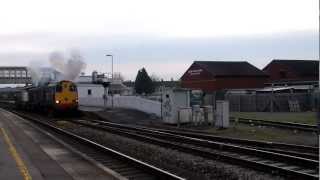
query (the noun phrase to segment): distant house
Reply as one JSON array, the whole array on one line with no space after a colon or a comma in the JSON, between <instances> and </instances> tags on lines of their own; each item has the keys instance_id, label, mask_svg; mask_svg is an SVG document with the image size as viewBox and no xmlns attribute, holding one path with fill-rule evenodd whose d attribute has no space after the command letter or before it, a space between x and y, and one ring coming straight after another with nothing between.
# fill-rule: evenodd
<instances>
[{"instance_id":1,"label":"distant house","mask_svg":"<svg viewBox=\"0 0 320 180\"><path fill-rule=\"evenodd\" d=\"M269 75L269 83L287 83L302 82L313 81L317 81L319 77L319 61L311 60L281 60L275 59L270 62L267 66L263 68L263 71Z\"/></svg>"},{"instance_id":2,"label":"distant house","mask_svg":"<svg viewBox=\"0 0 320 180\"><path fill-rule=\"evenodd\" d=\"M232 89L255 88L262 88L267 80L269 76L254 66L249 63L245 61L194 61L193 63L183 75L181 78L181 86L184 88L198 89L207 92L209 92L226 89Z\"/></svg>"}]
</instances>

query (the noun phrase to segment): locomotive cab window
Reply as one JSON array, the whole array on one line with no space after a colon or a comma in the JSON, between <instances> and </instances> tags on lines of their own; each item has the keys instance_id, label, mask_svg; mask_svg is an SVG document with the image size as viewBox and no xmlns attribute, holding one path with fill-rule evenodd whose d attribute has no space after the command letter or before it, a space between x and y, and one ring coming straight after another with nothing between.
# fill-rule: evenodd
<instances>
[{"instance_id":1,"label":"locomotive cab window","mask_svg":"<svg viewBox=\"0 0 320 180\"><path fill-rule=\"evenodd\" d=\"M70 91L73 92L77 91L76 86L74 85L70 85L69 88Z\"/></svg>"},{"instance_id":2,"label":"locomotive cab window","mask_svg":"<svg viewBox=\"0 0 320 180\"><path fill-rule=\"evenodd\" d=\"M62 92L62 86L61 85L57 85L56 88L56 92Z\"/></svg>"}]
</instances>

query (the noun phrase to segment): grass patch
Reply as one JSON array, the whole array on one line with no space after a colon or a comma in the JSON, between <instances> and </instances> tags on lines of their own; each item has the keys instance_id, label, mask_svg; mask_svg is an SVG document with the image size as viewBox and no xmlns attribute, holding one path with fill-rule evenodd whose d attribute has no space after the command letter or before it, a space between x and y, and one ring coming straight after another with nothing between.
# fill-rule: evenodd
<instances>
[{"instance_id":1,"label":"grass patch","mask_svg":"<svg viewBox=\"0 0 320 180\"><path fill-rule=\"evenodd\" d=\"M60 121L56 121L56 125L60 128L65 128L70 126L71 125L73 124L65 120L58 120Z\"/></svg>"},{"instance_id":2,"label":"grass patch","mask_svg":"<svg viewBox=\"0 0 320 180\"><path fill-rule=\"evenodd\" d=\"M285 130L277 128L262 126L253 126L245 124L238 124L236 125L232 123L228 129L223 129L211 128L204 131L211 133L215 135L227 137L247 139L256 140L270 141L277 142L288 143L292 144L309 145L313 146L317 145L317 136L316 134L297 131L291 130Z\"/></svg>"},{"instance_id":3,"label":"grass patch","mask_svg":"<svg viewBox=\"0 0 320 180\"><path fill-rule=\"evenodd\" d=\"M317 120L316 113L314 112L272 112L274 113L268 112L232 112L229 114L233 117L254 119L265 120L277 121L284 122L289 122L302 123L307 124L316 125Z\"/></svg>"}]
</instances>

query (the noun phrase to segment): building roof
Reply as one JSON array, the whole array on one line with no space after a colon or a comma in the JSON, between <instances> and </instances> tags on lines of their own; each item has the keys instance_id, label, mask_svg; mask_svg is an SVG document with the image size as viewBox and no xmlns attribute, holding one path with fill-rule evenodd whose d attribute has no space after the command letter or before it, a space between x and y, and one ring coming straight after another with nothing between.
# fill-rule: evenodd
<instances>
[{"instance_id":1,"label":"building roof","mask_svg":"<svg viewBox=\"0 0 320 180\"><path fill-rule=\"evenodd\" d=\"M264 84L269 86L273 84L274 85L315 85L319 84L319 81L317 80L308 80L304 81L300 80L277 80L275 81L270 82Z\"/></svg>"},{"instance_id":2,"label":"building roof","mask_svg":"<svg viewBox=\"0 0 320 180\"><path fill-rule=\"evenodd\" d=\"M265 87L261 89L256 90L256 91L263 92L281 91L286 90L292 89L295 90L308 90L313 88L313 86L307 85L301 85L303 86L299 85L301 86L288 86L272 87Z\"/></svg>"},{"instance_id":3,"label":"building roof","mask_svg":"<svg viewBox=\"0 0 320 180\"><path fill-rule=\"evenodd\" d=\"M319 61L315 60L288 60L274 59L262 70L264 70L271 64L275 64L275 63L284 65L297 74L301 76L307 77L314 76L318 76L319 72Z\"/></svg>"},{"instance_id":4,"label":"building roof","mask_svg":"<svg viewBox=\"0 0 320 180\"><path fill-rule=\"evenodd\" d=\"M8 69L13 70L27 70L27 67L25 66L0 66L0 70L10 70Z\"/></svg>"},{"instance_id":5,"label":"building roof","mask_svg":"<svg viewBox=\"0 0 320 180\"><path fill-rule=\"evenodd\" d=\"M160 87L160 86L169 87L178 87L179 85L179 81L156 81L154 82L155 86ZM136 82L133 81L125 81L122 83L128 87L134 87L134 83Z\"/></svg>"},{"instance_id":6,"label":"building roof","mask_svg":"<svg viewBox=\"0 0 320 180\"><path fill-rule=\"evenodd\" d=\"M92 75L80 75L82 76L78 76L75 80L75 82L80 83L92 83ZM103 77L98 79L101 80L103 82L111 82L111 79L106 77Z\"/></svg>"},{"instance_id":7,"label":"building roof","mask_svg":"<svg viewBox=\"0 0 320 180\"><path fill-rule=\"evenodd\" d=\"M236 76L256 76L267 77L268 75L259 69L249 63L245 61L195 61L193 62L206 70L216 77Z\"/></svg>"},{"instance_id":8,"label":"building roof","mask_svg":"<svg viewBox=\"0 0 320 180\"><path fill-rule=\"evenodd\" d=\"M103 85L101 84L85 83L79 82L81 83L78 82L76 83L78 87L103 87Z\"/></svg>"}]
</instances>

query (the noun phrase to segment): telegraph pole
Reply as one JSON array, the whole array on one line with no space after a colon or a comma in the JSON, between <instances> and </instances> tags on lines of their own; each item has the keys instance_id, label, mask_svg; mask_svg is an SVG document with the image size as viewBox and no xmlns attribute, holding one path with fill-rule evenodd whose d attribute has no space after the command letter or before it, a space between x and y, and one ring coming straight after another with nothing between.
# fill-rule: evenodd
<instances>
[{"instance_id":1,"label":"telegraph pole","mask_svg":"<svg viewBox=\"0 0 320 180\"><path fill-rule=\"evenodd\" d=\"M111 74L112 72L111 77L112 79L110 85L111 83L111 87L113 83L114 78L113 80L114 75L113 70L113 55L109 54L105 55L111 57L112 66L111 67L111 72L112 70ZM111 90L112 102L112 109L114 106L113 97L113 93Z\"/></svg>"}]
</instances>

